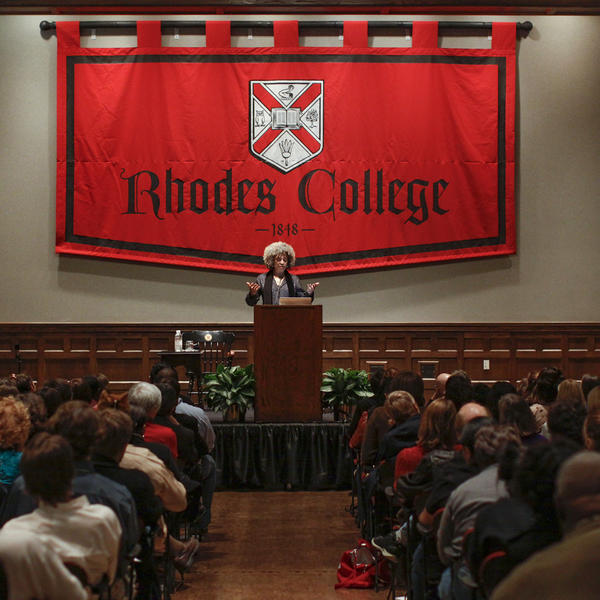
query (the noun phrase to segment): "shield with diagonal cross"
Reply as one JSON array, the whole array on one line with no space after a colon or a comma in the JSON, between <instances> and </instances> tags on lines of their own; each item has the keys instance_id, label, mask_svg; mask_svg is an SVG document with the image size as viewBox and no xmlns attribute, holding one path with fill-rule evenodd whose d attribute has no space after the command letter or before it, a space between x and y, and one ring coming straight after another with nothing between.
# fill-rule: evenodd
<instances>
[{"instance_id":1,"label":"shield with diagonal cross","mask_svg":"<svg viewBox=\"0 0 600 600\"><path fill-rule=\"evenodd\" d=\"M288 172L312 159L323 150L323 81L313 80L255 80L250 82L250 148L253 155L284 173Z\"/></svg>"}]
</instances>

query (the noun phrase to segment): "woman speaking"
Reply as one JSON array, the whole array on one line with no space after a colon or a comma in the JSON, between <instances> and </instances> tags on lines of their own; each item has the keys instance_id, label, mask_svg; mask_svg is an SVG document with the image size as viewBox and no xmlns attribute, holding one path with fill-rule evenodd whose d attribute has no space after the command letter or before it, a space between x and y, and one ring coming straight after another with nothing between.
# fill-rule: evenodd
<instances>
[{"instance_id":1,"label":"woman speaking","mask_svg":"<svg viewBox=\"0 0 600 600\"><path fill-rule=\"evenodd\" d=\"M315 288L320 284L318 282L309 284L306 291L302 288L298 277L292 274L287 269L295 264L295 253L292 247L284 242L279 241L271 244L266 247L263 254L263 260L269 271L258 276L255 282L246 282L249 291L246 297L246 303L251 306L256 305L262 295L263 304L279 304L280 297L313 297Z\"/></svg>"}]
</instances>

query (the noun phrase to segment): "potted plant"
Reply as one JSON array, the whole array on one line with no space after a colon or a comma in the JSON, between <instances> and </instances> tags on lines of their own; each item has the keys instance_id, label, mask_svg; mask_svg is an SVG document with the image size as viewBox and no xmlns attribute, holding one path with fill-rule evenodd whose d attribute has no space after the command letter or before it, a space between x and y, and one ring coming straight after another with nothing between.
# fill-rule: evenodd
<instances>
[{"instance_id":1,"label":"potted plant","mask_svg":"<svg viewBox=\"0 0 600 600\"><path fill-rule=\"evenodd\" d=\"M212 410L222 412L225 421L244 421L247 408L253 405L255 394L255 378L252 364L245 367L219 364L215 373L207 374L204 379L204 391L208 405Z\"/></svg>"},{"instance_id":2,"label":"potted plant","mask_svg":"<svg viewBox=\"0 0 600 600\"><path fill-rule=\"evenodd\" d=\"M347 418L349 415L349 407L355 404L359 398L370 397L374 395L371 389L367 373L363 370L358 370L337 368L333 368L323 373L322 385L320 389L322 393L322 404L324 409L333 409L335 421L339 420L340 416Z\"/></svg>"}]
</instances>

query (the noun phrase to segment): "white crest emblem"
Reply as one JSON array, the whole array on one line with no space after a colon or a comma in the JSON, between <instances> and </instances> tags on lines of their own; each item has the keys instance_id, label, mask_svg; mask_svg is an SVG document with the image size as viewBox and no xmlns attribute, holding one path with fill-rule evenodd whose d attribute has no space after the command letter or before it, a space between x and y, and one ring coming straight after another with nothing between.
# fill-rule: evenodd
<instances>
[{"instance_id":1,"label":"white crest emblem","mask_svg":"<svg viewBox=\"0 0 600 600\"><path fill-rule=\"evenodd\" d=\"M323 81L315 80L278 80L274 81L250 81L250 148L253 155L285 173L303 164L319 154L323 147Z\"/></svg>"}]
</instances>

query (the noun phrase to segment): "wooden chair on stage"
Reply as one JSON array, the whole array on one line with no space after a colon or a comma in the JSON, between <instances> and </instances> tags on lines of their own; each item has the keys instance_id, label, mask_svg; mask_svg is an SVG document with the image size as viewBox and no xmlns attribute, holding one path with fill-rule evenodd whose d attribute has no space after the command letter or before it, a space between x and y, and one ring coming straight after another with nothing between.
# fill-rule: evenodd
<instances>
[{"instance_id":1,"label":"wooden chair on stage","mask_svg":"<svg viewBox=\"0 0 600 600\"><path fill-rule=\"evenodd\" d=\"M189 381L190 396L196 386L198 397L198 403L203 405L202 396L202 380L205 375L216 372L218 364L223 364L227 366L232 366L233 354L231 350L235 337L234 333L220 330L210 331L193 330L182 332L183 346L185 352L198 352L198 367L193 371L188 368L187 374Z\"/></svg>"}]
</instances>

